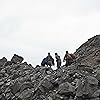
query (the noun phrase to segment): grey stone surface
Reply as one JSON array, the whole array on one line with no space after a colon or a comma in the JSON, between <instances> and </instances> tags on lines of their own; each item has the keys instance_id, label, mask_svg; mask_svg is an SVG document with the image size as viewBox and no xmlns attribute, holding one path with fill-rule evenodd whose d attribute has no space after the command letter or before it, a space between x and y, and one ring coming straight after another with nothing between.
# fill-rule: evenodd
<instances>
[{"instance_id":1,"label":"grey stone surface","mask_svg":"<svg viewBox=\"0 0 100 100\"><path fill-rule=\"evenodd\" d=\"M45 66L45 67L39 65L34 68L31 64L29 64L26 62L22 63L22 62L24 59L24 58L15 54L12 58L11 61L7 61L7 60L4 56L1 60L0 58L0 100L100 100L100 35L98 35L93 37L83 44L77 49L75 53L76 57L76 62L71 65L67 67L65 66L61 66L61 69L54 70L50 67Z\"/></svg>"}]
</instances>

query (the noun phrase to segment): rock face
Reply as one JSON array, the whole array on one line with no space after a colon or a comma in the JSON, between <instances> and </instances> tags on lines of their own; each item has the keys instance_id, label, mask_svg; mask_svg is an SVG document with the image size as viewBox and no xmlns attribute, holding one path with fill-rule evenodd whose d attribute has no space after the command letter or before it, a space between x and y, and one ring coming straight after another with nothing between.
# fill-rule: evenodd
<instances>
[{"instance_id":1,"label":"rock face","mask_svg":"<svg viewBox=\"0 0 100 100\"><path fill-rule=\"evenodd\" d=\"M100 64L100 35L98 35L93 37L89 39L88 40L88 41L83 44L76 50L75 54L77 57L77 62L86 64L86 65L90 66L94 66Z\"/></svg>"},{"instance_id":2,"label":"rock face","mask_svg":"<svg viewBox=\"0 0 100 100\"><path fill-rule=\"evenodd\" d=\"M11 60L12 61L7 61L7 60L4 56L1 60L0 58L0 100L100 100L100 35L97 35L90 39L85 43L78 48L75 53L76 57L76 61L74 63L67 67L65 66L61 66L61 68L56 70L53 70L52 68L45 66L45 67L37 65L35 68L31 65L26 63L27 62L23 62L24 58L15 54L14 55Z\"/></svg>"}]
</instances>

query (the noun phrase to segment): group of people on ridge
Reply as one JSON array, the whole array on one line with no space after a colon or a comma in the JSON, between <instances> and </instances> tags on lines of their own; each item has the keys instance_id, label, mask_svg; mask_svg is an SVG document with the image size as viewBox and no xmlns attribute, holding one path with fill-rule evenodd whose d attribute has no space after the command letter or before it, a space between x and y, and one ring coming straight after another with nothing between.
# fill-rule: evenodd
<instances>
[{"instance_id":1,"label":"group of people on ridge","mask_svg":"<svg viewBox=\"0 0 100 100\"><path fill-rule=\"evenodd\" d=\"M48 65L46 66L50 66L50 67L55 65L53 57L49 54L51 53L48 53L48 56L42 60L41 65L43 66ZM67 50L66 53L64 57L63 62L66 62L65 66L66 65L67 66L73 63L74 59L75 59L75 55L73 54L69 54ZM61 59L59 55L57 54L59 53L55 53L55 57L57 64L57 68L60 68L61 64Z\"/></svg>"}]
</instances>

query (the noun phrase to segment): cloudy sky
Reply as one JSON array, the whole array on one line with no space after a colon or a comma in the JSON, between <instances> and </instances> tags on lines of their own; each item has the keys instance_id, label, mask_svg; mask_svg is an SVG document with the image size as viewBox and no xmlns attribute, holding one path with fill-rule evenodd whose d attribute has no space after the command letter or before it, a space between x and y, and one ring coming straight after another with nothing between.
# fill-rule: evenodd
<instances>
[{"instance_id":1,"label":"cloudy sky","mask_svg":"<svg viewBox=\"0 0 100 100\"><path fill-rule=\"evenodd\" d=\"M88 38L92 37L95 35L100 34L100 0L0 0L0 55L1 59L4 56L9 59L11 59L11 58L15 53L24 57L26 62L33 64L33 65L40 64L41 60L46 56L48 52L51 52L51 54L54 58L54 52L58 52L62 59L67 49L70 52L75 52L76 49L83 43L88 40Z\"/></svg>"}]
</instances>

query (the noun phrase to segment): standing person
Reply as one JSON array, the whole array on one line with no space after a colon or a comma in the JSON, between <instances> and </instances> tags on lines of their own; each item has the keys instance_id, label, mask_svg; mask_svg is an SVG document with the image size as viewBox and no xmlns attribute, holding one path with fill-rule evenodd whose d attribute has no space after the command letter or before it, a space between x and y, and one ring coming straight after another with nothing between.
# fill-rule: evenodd
<instances>
[{"instance_id":1,"label":"standing person","mask_svg":"<svg viewBox=\"0 0 100 100\"><path fill-rule=\"evenodd\" d=\"M47 58L46 56L47 62L47 67L49 64L50 68L53 64L54 66L54 60L50 54L49 52Z\"/></svg>"},{"instance_id":2,"label":"standing person","mask_svg":"<svg viewBox=\"0 0 100 100\"><path fill-rule=\"evenodd\" d=\"M61 60L59 55L56 53L55 52L55 56L57 64L57 68L60 68L61 64Z\"/></svg>"},{"instance_id":3,"label":"standing person","mask_svg":"<svg viewBox=\"0 0 100 100\"><path fill-rule=\"evenodd\" d=\"M75 59L75 56L73 54L69 54L67 50L66 53L64 57L63 61L66 61L66 64L65 65L67 66L73 63L73 59Z\"/></svg>"}]
</instances>

